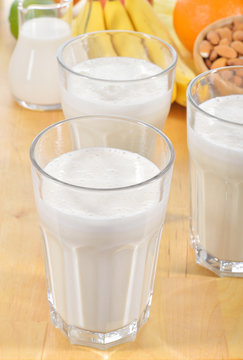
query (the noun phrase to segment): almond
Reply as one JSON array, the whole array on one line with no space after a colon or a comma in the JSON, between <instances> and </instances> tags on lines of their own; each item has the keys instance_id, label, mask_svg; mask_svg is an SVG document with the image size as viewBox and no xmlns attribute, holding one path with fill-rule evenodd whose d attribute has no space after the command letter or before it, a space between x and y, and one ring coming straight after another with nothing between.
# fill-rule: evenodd
<instances>
[{"instance_id":1,"label":"almond","mask_svg":"<svg viewBox=\"0 0 243 360\"><path fill-rule=\"evenodd\" d=\"M228 29L233 30L233 25L231 22L230 24L227 24L223 27L230 28Z\"/></svg>"},{"instance_id":2,"label":"almond","mask_svg":"<svg viewBox=\"0 0 243 360\"><path fill-rule=\"evenodd\" d=\"M239 65L243 65L243 58L237 58L233 59L228 59L227 61L227 65L232 66Z\"/></svg>"},{"instance_id":3,"label":"almond","mask_svg":"<svg viewBox=\"0 0 243 360\"><path fill-rule=\"evenodd\" d=\"M213 69L217 67L239 65L243 65L243 22L242 17L236 17L232 22L225 25L214 30L209 31L205 36L205 39L199 45L199 52L205 63L207 67ZM239 76L234 71L233 75L229 73L226 73L225 77ZM236 78L236 82L241 80Z\"/></svg>"},{"instance_id":4,"label":"almond","mask_svg":"<svg viewBox=\"0 0 243 360\"><path fill-rule=\"evenodd\" d=\"M217 59L212 63L211 68L212 69L213 69L226 66L227 60L226 58L222 57L221 57Z\"/></svg>"},{"instance_id":5,"label":"almond","mask_svg":"<svg viewBox=\"0 0 243 360\"><path fill-rule=\"evenodd\" d=\"M239 76L235 75L233 78L233 80L236 86L241 87L243 84L243 78Z\"/></svg>"},{"instance_id":6,"label":"almond","mask_svg":"<svg viewBox=\"0 0 243 360\"><path fill-rule=\"evenodd\" d=\"M237 26L235 30L242 30L243 32L243 23L242 23L238 25Z\"/></svg>"},{"instance_id":7,"label":"almond","mask_svg":"<svg viewBox=\"0 0 243 360\"><path fill-rule=\"evenodd\" d=\"M231 44L231 47L235 50L240 54L243 55L243 42L241 41L235 40L237 41L233 41Z\"/></svg>"},{"instance_id":8,"label":"almond","mask_svg":"<svg viewBox=\"0 0 243 360\"><path fill-rule=\"evenodd\" d=\"M213 63L209 60L211 59L206 58L208 59L205 59L206 66L210 69L212 64Z\"/></svg>"},{"instance_id":9,"label":"almond","mask_svg":"<svg viewBox=\"0 0 243 360\"><path fill-rule=\"evenodd\" d=\"M216 29L216 31L219 35L221 39L224 39L225 38L229 40L230 41L232 41L232 31L227 27L224 27Z\"/></svg>"},{"instance_id":10,"label":"almond","mask_svg":"<svg viewBox=\"0 0 243 360\"><path fill-rule=\"evenodd\" d=\"M219 54L218 55L228 58L235 58L237 57L237 53L234 49L227 45L219 45L214 47L215 51Z\"/></svg>"},{"instance_id":11,"label":"almond","mask_svg":"<svg viewBox=\"0 0 243 360\"><path fill-rule=\"evenodd\" d=\"M235 69L235 74L239 76L243 77L243 69Z\"/></svg>"},{"instance_id":12,"label":"almond","mask_svg":"<svg viewBox=\"0 0 243 360\"><path fill-rule=\"evenodd\" d=\"M217 45L218 44L220 39L219 36L216 31L211 30L211 31L208 32L206 37L208 41L211 41L209 42L213 45Z\"/></svg>"},{"instance_id":13,"label":"almond","mask_svg":"<svg viewBox=\"0 0 243 360\"><path fill-rule=\"evenodd\" d=\"M235 19L233 22L233 29L234 31L239 30L243 30L243 22L239 19Z\"/></svg>"},{"instance_id":14,"label":"almond","mask_svg":"<svg viewBox=\"0 0 243 360\"><path fill-rule=\"evenodd\" d=\"M233 40L236 40L243 41L243 30L238 30L234 32L233 35Z\"/></svg>"},{"instance_id":15,"label":"almond","mask_svg":"<svg viewBox=\"0 0 243 360\"><path fill-rule=\"evenodd\" d=\"M209 57L210 61L214 61L218 56L217 52L213 49L211 52Z\"/></svg>"},{"instance_id":16,"label":"almond","mask_svg":"<svg viewBox=\"0 0 243 360\"><path fill-rule=\"evenodd\" d=\"M208 41L207 40L203 40L200 45L199 48L200 55L204 58L208 58L210 53L213 48L212 44Z\"/></svg>"},{"instance_id":17,"label":"almond","mask_svg":"<svg viewBox=\"0 0 243 360\"><path fill-rule=\"evenodd\" d=\"M233 71L229 70L223 70L225 71L221 71L220 74L223 79L227 81L233 78L234 74Z\"/></svg>"},{"instance_id":18,"label":"almond","mask_svg":"<svg viewBox=\"0 0 243 360\"><path fill-rule=\"evenodd\" d=\"M230 41L226 38L224 38L220 40L219 44L222 45L229 45L230 43Z\"/></svg>"}]
</instances>

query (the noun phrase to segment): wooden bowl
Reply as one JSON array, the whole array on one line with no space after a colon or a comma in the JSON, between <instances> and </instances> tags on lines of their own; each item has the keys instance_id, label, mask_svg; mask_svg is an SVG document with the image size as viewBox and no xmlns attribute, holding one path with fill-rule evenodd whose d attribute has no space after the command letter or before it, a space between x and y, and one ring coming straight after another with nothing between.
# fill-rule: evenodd
<instances>
[{"instance_id":1,"label":"wooden bowl","mask_svg":"<svg viewBox=\"0 0 243 360\"><path fill-rule=\"evenodd\" d=\"M210 70L209 69L206 65L204 60L200 54L199 49L199 47L201 43L205 38L207 33L211 30L216 30L216 29L224 26L229 25L236 19L242 19L243 22L243 15L235 15L237 16L232 16L218 20L213 23L212 23L206 27L200 32L195 41L193 51L193 57L195 65L196 70L199 74L200 73Z\"/></svg>"},{"instance_id":2,"label":"wooden bowl","mask_svg":"<svg viewBox=\"0 0 243 360\"><path fill-rule=\"evenodd\" d=\"M206 34L211 30L215 30L224 26L229 25L236 19L241 19L243 22L243 15L239 15L237 16L232 16L225 18L219 20L209 25L202 30L197 37L194 44L193 53L193 57L196 70L199 74L206 71L210 70L205 63L205 62L199 51L199 47L202 41L206 38ZM239 94L243 94L243 85L237 86L232 81L228 81L220 75L220 71L216 74L213 74L212 79L213 77L214 86L217 88L220 95ZM225 72L226 72L228 66L225 66Z\"/></svg>"}]
</instances>

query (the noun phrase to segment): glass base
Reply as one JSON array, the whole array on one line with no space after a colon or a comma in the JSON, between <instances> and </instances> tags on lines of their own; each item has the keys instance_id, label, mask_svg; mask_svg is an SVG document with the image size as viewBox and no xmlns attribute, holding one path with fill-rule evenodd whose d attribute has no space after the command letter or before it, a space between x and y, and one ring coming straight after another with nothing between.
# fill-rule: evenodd
<instances>
[{"instance_id":1,"label":"glass base","mask_svg":"<svg viewBox=\"0 0 243 360\"><path fill-rule=\"evenodd\" d=\"M215 273L216 274L221 277L243 277L243 262L221 260L207 253L206 250L202 249L199 245L195 245L195 242L194 245L194 249L196 258L196 262L200 265Z\"/></svg>"},{"instance_id":2,"label":"glass base","mask_svg":"<svg viewBox=\"0 0 243 360\"><path fill-rule=\"evenodd\" d=\"M105 350L116 345L128 342L134 341L136 338L137 332L148 319L149 318L152 296L151 296L149 301L146 307L139 320L135 320L123 327L110 332L105 333L101 332L94 332L73 326L66 323L56 311L51 303L49 301L50 310L50 314L53 325L63 333L67 338L71 344L87 346L95 348L102 350Z\"/></svg>"},{"instance_id":3,"label":"glass base","mask_svg":"<svg viewBox=\"0 0 243 360\"><path fill-rule=\"evenodd\" d=\"M34 104L27 102L23 100L17 99L19 98L14 97L16 102L23 107L26 108L30 110L43 111L47 111L60 110L62 109L61 104L62 103L54 104L45 105L41 104Z\"/></svg>"}]
</instances>

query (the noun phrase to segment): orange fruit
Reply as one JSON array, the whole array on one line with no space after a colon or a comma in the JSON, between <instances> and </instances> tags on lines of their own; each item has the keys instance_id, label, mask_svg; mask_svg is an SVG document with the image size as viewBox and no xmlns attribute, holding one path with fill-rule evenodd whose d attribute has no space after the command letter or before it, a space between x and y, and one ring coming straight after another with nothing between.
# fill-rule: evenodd
<instances>
[{"instance_id":1,"label":"orange fruit","mask_svg":"<svg viewBox=\"0 0 243 360\"><path fill-rule=\"evenodd\" d=\"M243 0L177 0L174 10L173 15L173 21L175 30L178 36L187 49L192 52L195 39L200 32L204 28L211 23L219 19L227 17L234 15L243 15Z\"/></svg>"}]
</instances>

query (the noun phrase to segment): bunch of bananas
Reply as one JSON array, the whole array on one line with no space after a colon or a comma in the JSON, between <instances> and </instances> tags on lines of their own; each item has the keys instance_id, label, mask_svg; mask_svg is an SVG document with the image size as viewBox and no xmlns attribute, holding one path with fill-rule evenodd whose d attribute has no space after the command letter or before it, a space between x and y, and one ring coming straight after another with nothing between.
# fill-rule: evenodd
<instances>
[{"instance_id":1,"label":"bunch of bananas","mask_svg":"<svg viewBox=\"0 0 243 360\"><path fill-rule=\"evenodd\" d=\"M89 0L81 0L82 5L78 14L74 19L73 26L73 35L76 36L83 33L88 32L104 30L133 30L149 34L160 38L173 46L177 52L178 57L175 76L175 83L173 91L172 101L175 101L181 105L186 107L186 91L188 83L195 77L193 66L190 55L184 48L176 36L173 28L172 21L170 22L166 16L172 16L173 6L167 7L163 17L163 5L161 10L161 0L154 0L154 9L147 0L125 0L123 5L120 0L106 0L104 8L99 0L94 0L90 2ZM115 44L118 54L122 56L124 51L128 55L126 43ZM141 42L129 49L131 56L135 56L135 52L139 52ZM169 0L162 0L166 6ZM103 46L109 46L107 41ZM157 5L159 11L155 11Z\"/></svg>"}]
</instances>

